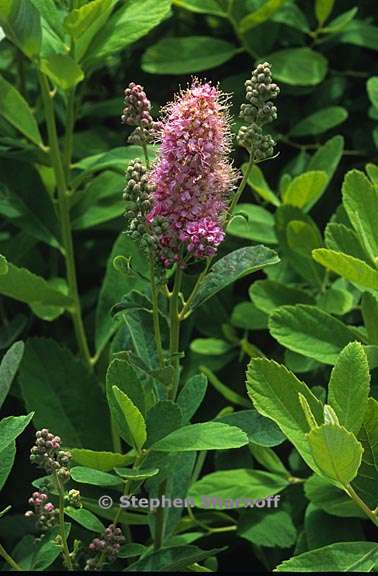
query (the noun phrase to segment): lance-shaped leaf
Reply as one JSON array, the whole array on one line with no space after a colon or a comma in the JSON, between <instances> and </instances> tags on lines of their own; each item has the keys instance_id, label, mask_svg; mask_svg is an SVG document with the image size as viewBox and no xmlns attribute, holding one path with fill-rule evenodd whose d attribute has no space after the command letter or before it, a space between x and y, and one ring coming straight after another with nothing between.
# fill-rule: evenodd
<instances>
[{"instance_id":1,"label":"lance-shaped leaf","mask_svg":"<svg viewBox=\"0 0 378 576\"><path fill-rule=\"evenodd\" d=\"M71 298L59 291L51 287L46 280L24 268L20 268L8 262L7 273L0 275L0 293L11 298L24 302L30 305L38 304L62 306L68 308L72 303Z\"/></svg>"},{"instance_id":2,"label":"lance-shaped leaf","mask_svg":"<svg viewBox=\"0 0 378 576\"><path fill-rule=\"evenodd\" d=\"M299 304L295 306L282 306L276 309L270 317L269 326L272 336L288 349L321 362L332 365L336 362L339 352L350 342L357 339L356 333L349 327L331 315L315 306Z\"/></svg>"},{"instance_id":3,"label":"lance-shaped leaf","mask_svg":"<svg viewBox=\"0 0 378 576\"><path fill-rule=\"evenodd\" d=\"M0 25L2 26L6 36L28 57L32 58L38 54L40 50L42 38L42 31L40 14L31 0L3 0L0 4Z\"/></svg>"},{"instance_id":4,"label":"lance-shaped leaf","mask_svg":"<svg viewBox=\"0 0 378 576\"><path fill-rule=\"evenodd\" d=\"M199 307L218 292L237 280L265 267L279 262L279 258L275 251L258 244L258 246L244 247L234 251L217 261L213 266L203 282L192 303L192 309Z\"/></svg>"},{"instance_id":5,"label":"lance-shaped leaf","mask_svg":"<svg viewBox=\"0 0 378 576\"><path fill-rule=\"evenodd\" d=\"M378 270L369 265L365 262L350 255L332 250L321 248L313 250L312 254L315 261L332 271L360 286L373 289L378 290Z\"/></svg>"},{"instance_id":6,"label":"lance-shaped leaf","mask_svg":"<svg viewBox=\"0 0 378 576\"><path fill-rule=\"evenodd\" d=\"M30 107L27 102L14 86L8 82L0 75L0 115L23 135L36 145L42 145L42 141L37 122Z\"/></svg>"},{"instance_id":7,"label":"lance-shaped leaf","mask_svg":"<svg viewBox=\"0 0 378 576\"><path fill-rule=\"evenodd\" d=\"M137 451L140 452L147 439L147 434L145 421L142 414L136 406L125 393L120 390L117 386L113 386L112 388L114 396L120 408L124 418L125 423L120 422L123 429L125 424L131 436L133 444Z\"/></svg>"},{"instance_id":8,"label":"lance-shaped leaf","mask_svg":"<svg viewBox=\"0 0 378 576\"><path fill-rule=\"evenodd\" d=\"M150 449L154 450L168 452L177 452L201 450L222 450L241 447L248 444L248 436L239 428L218 422L206 422L185 426L172 432L154 444Z\"/></svg>"}]
</instances>

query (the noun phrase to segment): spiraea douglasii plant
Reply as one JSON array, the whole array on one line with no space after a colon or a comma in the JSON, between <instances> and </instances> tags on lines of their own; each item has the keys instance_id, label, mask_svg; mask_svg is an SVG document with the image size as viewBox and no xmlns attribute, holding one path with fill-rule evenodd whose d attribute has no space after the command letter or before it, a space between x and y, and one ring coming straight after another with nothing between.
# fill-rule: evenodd
<instances>
[{"instance_id":1,"label":"spiraea douglasii plant","mask_svg":"<svg viewBox=\"0 0 378 576\"><path fill-rule=\"evenodd\" d=\"M373 2L265 0L0 0L0 351L0 560L3 571L266 572L373 572L378 565L378 453L377 372L378 364L378 174L377 164L378 70L374 57L378 42Z\"/></svg>"}]
</instances>

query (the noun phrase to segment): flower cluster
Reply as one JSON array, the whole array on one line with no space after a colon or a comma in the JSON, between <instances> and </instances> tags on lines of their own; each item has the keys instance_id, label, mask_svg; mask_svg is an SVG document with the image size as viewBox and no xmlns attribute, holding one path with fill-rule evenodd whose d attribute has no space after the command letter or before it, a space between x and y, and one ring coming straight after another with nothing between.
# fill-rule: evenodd
<instances>
[{"instance_id":1,"label":"flower cluster","mask_svg":"<svg viewBox=\"0 0 378 576\"><path fill-rule=\"evenodd\" d=\"M125 540L123 535L121 529L114 524L110 524L100 538L97 537L93 539L89 546L89 550L93 553L95 553L95 557L88 559L85 568L86 571L93 570L101 570L103 561L112 562L116 560L120 549Z\"/></svg>"},{"instance_id":2,"label":"flower cluster","mask_svg":"<svg viewBox=\"0 0 378 576\"><path fill-rule=\"evenodd\" d=\"M121 118L123 123L132 126L136 127L134 131L129 138L130 143L142 145L151 141L152 135L152 129L156 124L153 119L150 112L151 108L151 104L142 86L132 82L125 90L124 95L124 106L123 113Z\"/></svg>"},{"instance_id":3,"label":"flower cluster","mask_svg":"<svg viewBox=\"0 0 378 576\"><path fill-rule=\"evenodd\" d=\"M147 170L140 160L137 159L130 162L126 174L127 183L124 190L123 197L127 206L125 213L126 223L126 232L135 240L141 243L142 248L147 249L152 241L152 237L148 230L147 215L151 209L151 198L153 187L148 180Z\"/></svg>"},{"instance_id":4,"label":"flower cluster","mask_svg":"<svg viewBox=\"0 0 378 576\"><path fill-rule=\"evenodd\" d=\"M56 473L61 481L64 482L70 478L68 466L70 462L71 458L70 452L61 449L61 441L60 437L50 433L48 429L43 429L36 432L36 439L35 443L31 449L30 461L46 471L48 473Z\"/></svg>"},{"instance_id":5,"label":"flower cluster","mask_svg":"<svg viewBox=\"0 0 378 576\"><path fill-rule=\"evenodd\" d=\"M43 531L46 531L57 524L59 516L59 512L51 502L49 502L49 498L46 493L35 491L27 502L33 507L33 510L29 510L25 513L25 517L35 520L37 528Z\"/></svg>"},{"instance_id":6,"label":"flower cluster","mask_svg":"<svg viewBox=\"0 0 378 576\"><path fill-rule=\"evenodd\" d=\"M178 98L165 109L159 137L161 142L160 155L150 174L150 181L153 185L153 206L148 216L148 221L154 225L159 247L160 257L166 267L177 261L183 260L183 248L193 257L202 258L215 255L218 246L224 238L223 226L231 192L235 179L235 174L228 157L230 146L230 134L227 107L220 91L209 83L202 83L195 79L191 86L180 94Z\"/></svg>"},{"instance_id":7,"label":"flower cluster","mask_svg":"<svg viewBox=\"0 0 378 576\"><path fill-rule=\"evenodd\" d=\"M271 122L277 118L277 109L271 100L276 98L279 93L279 89L277 85L272 83L271 68L270 64L269 63L259 64L252 74L251 79L247 80L245 84L246 88L246 97L247 103L242 104L240 112L240 116L247 124L241 127L238 134L238 143L252 153L256 161L261 161L273 155L275 142L269 134L264 134L262 128L267 123Z\"/></svg>"}]
</instances>

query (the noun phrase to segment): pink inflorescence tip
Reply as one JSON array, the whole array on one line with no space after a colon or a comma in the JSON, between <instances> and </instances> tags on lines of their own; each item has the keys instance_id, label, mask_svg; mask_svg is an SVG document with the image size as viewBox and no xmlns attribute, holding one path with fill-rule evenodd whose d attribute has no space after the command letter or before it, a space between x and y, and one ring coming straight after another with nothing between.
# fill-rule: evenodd
<instances>
[{"instance_id":1,"label":"pink inflorescence tip","mask_svg":"<svg viewBox=\"0 0 378 576\"><path fill-rule=\"evenodd\" d=\"M223 225L231 191L235 180L235 174L228 157L230 146L230 133L228 113L221 92L213 85L194 80L191 86L183 92L165 108L160 134L161 147L158 160L150 174L150 181L154 187L152 202L153 206L148 216L148 221L157 229L161 260L167 267L180 260L183 248L197 259L215 255L218 246L224 239Z\"/></svg>"}]
</instances>

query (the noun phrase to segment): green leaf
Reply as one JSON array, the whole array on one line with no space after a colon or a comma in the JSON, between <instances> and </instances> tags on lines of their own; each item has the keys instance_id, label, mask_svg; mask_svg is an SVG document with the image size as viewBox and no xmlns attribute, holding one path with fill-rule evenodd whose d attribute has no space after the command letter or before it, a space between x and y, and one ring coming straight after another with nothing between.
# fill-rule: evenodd
<instances>
[{"instance_id":1,"label":"green leaf","mask_svg":"<svg viewBox=\"0 0 378 576\"><path fill-rule=\"evenodd\" d=\"M310 258L313 250L323 245L322 237L316 225L302 220L293 220L288 223L287 232L287 241L290 249L307 258Z\"/></svg>"},{"instance_id":2,"label":"green leaf","mask_svg":"<svg viewBox=\"0 0 378 576\"><path fill-rule=\"evenodd\" d=\"M90 374L84 364L67 349L50 339L33 338L26 341L24 357L21 364L19 379L24 399L27 406L36 412L34 420L37 428L47 427L63 438L65 446L74 447L86 447L101 450L109 449L110 430L108 412L104 396L94 376ZM83 408L88 406L92 407L85 414L83 419Z\"/></svg>"},{"instance_id":3,"label":"green leaf","mask_svg":"<svg viewBox=\"0 0 378 576\"><path fill-rule=\"evenodd\" d=\"M91 468L89 468L82 466L75 466L70 469L71 477L75 482L92 485L104 487L117 487L123 484L122 480L118 477L112 474Z\"/></svg>"},{"instance_id":4,"label":"green leaf","mask_svg":"<svg viewBox=\"0 0 378 576\"><path fill-rule=\"evenodd\" d=\"M254 459L262 466L267 470L272 473L277 474L290 479L291 475L289 471L285 467L280 458L271 448L266 447L250 442L249 449Z\"/></svg>"},{"instance_id":5,"label":"green leaf","mask_svg":"<svg viewBox=\"0 0 378 576\"><path fill-rule=\"evenodd\" d=\"M227 13L226 10L223 10L220 0L173 0L173 4L181 8L183 8L193 12L198 13L210 14L223 17L227 17Z\"/></svg>"},{"instance_id":6,"label":"green leaf","mask_svg":"<svg viewBox=\"0 0 378 576\"><path fill-rule=\"evenodd\" d=\"M96 322L95 339L97 354L100 354L110 339L119 327L120 319L113 319L110 314L110 309L126 294L134 288L142 287L144 283L134 277L127 278L114 269L113 265L113 261L116 256L122 254L126 254L131 258L132 265L137 270L145 271L145 257L134 242L124 234L121 233L114 245L108 260L105 277L101 288L96 311Z\"/></svg>"},{"instance_id":7,"label":"green leaf","mask_svg":"<svg viewBox=\"0 0 378 576\"><path fill-rule=\"evenodd\" d=\"M238 525L238 535L241 537L258 546L269 547L289 548L294 545L297 537L297 531L295 526L289 513L283 510L271 510L267 511L265 510L257 510L242 512L240 518Z\"/></svg>"},{"instance_id":8,"label":"green leaf","mask_svg":"<svg viewBox=\"0 0 378 576\"><path fill-rule=\"evenodd\" d=\"M362 299L362 314L364 322L365 327L367 331L369 343L374 345L378 345L378 298L375 294L368 292L364 292Z\"/></svg>"},{"instance_id":9,"label":"green leaf","mask_svg":"<svg viewBox=\"0 0 378 576\"><path fill-rule=\"evenodd\" d=\"M341 136L335 136L328 140L324 145L320 146L310 160L307 167L307 171L324 171L328 174L328 179L326 184L320 195L323 193L331 180L340 161L341 160L344 146L344 138ZM312 203L309 207L309 210L312 206Z\"/></svg>"},{"instance_id":10,"label":"green leaf","mask_svg":"<svg viewBox=\"0 0 378 576\"><path fill-rule=\"evenodd\" d=\"M367 90L369 98L374 107L378 108L378 76L374 76L370 78L369 78L367 82Z\"/></svg>"},{"instance_id":11,"label":"green leaf","mask_svg":"<svg viewBox=\"0 0 378 576\"><path fill-rule=\"evenodd\" d=\"M341 352L332 371L328 391L328 401L336 413L341 425L351 432L357 435L362 425L365 415L367 407L370 385L370 379L369 368L366 354L362 346L359 342L350 342Z\"/></svg>"},{"instance_id":12,"label":"green leaf","mask_svg":"<svg viewBox=\"0 0 378 576\"><path fill-rule=\"evenodd\" d=\"M223 551L223 549L202 550L195 546L190 545L184 546L175 546L150 553L149 555L143 556L135 562L127 567L124 571L135 572L171 572L186 571L187 568L215 555L219 552Z\"/></svg>"},{"instance_id":13,"label":"green leaf","mask_svg":"<svg viewBox=\"0 0 378 576\"><path fill-rule=\"evenodd\" d=\"M322 109L301 120L299 123L294 126L290 132L291 136L299 136L316 135L321 134L345 121L348 117L348 112L345 108L338 106L332 106Z\"/></svg>"},{"instance_id":14,"label":"green leaf","mask_svg":"<svg viewBox=\"0 0 378 576\"><path fill-rule=\"evenodd\" d=\"M234 412L217 418L217 421L233 426L237 426L247 434L250 443L263 447L270 447L279 445L286 439L276 424L269 418L262 416L256 409L251 409Z\"/></svg>"},{"instance_id":15,"label":"green leaf","mask_svg":"<svg viewBox=\"0 0 378 576\"><path fill-rule=\"evenodd\" d=\"M97 172L107 169L111 169L118 172L124 176L124 173L130 161L140 158L142 154L139 146L133 145L123 146L113 148L107 152L100 153L85 157L78 162L74 164L74 167L84 170L84 173L79 175L78 179L91 174ZM152 145L148 145L147 149L149 156L152 160L157 149Z\"/></svg>"},{"instance_id":16,"label":"green leaf","mask_svg":"<svg viewBox=\"0 0 378 576\"><path fill-rule=\"evenodd\" d=\"M370 266L365 262L350 255L323 248L319 248L314 250L312 254L315 261L317 262L348 280L358 285L366 288L370 288L378 290L378 271Z\"/></svg>"},{"instance_id":17,"label":"green leaf","mask_svg":"<svg viewBox=\"0 0 378 576\"><path fill-rule=\"evenodd\" d=\"M348 522L341 518L329 515L319 508L310 503L306 508L305 517L305 523L306 539L309 550L316 549L330 544L339 542L358 541L364 539L364 533L360 519L348 519Z\"/></svg>"},{"instance_id":18,"label":"green leaf","mask_svg":"<svg viewBox=\"0 0 378 576\"><path fill-rule=\"evenodd\" d=\"M39 13L30 0L2 0L0 4L0 25L2 26L6 36L28 57L32 58L38 55L40 50L42 37L41 19Z\"/></svg>"},{"instance_id":19,"label":"green leaf","mask_svg":"<svg viewBox=\"0 0 378 576\"><path fill-rule=\"evenodd\" d=\"M255 271L265 267L280 262L277 254L272 250L261 245L245 247L235 250L219 260L213 265L193 301L192 306L193 309L197 308L218 292L230 284L241 278L250 274Z\"/></svg>"},{"instance_id":20,"label":"green leaf","mask_svg":"<svg viewBox=\"0 0 378 576\"><path fill-rule=\"evenodd\" d=\"M323 284L324 276L324 272L321 267L315 264L311 256L308 252L307 238L306 231L311 233L310 239L317 238L318 245L321 244L321 235L315 223L309 215L303 213L303 211L296 207L288 205L282 205L277 210L275 215L276 221L276 231L280 246L282 251L295 271L309 283L319 290ZM290 239L292 244L289 244L289 226L294 221L297 223L292 227ZM299 234L301 242L307 240L303 248L301 243L297 244L297 237ZM302 222L307 225L301 229L298 223Z\"/></svg>"},{"instance_id":21,"label":"green leaf","mask_svg":"<svg viewBox=\"0 0 378 576\"><path fill-rule=\"evenodd\" d=\"M315 12L320 28L326 20L327 20L331 13L332 12L335 1L336 0L316 0L315 3Z\"/></svg>"},{"instance_id":22,"label":"green leaf","mask_svg":"<svg viewBox=\"0 0 378 576\"><path fill-rule=\"evenodd\" d=\"M51 54L40 60L40 67L41 71L48 76L53 83L63 90L68 90L75 86L84 79L84 74L81 68L69 55L63 54Z\"/></svg>"},{"instance_id":23,"label":"green leaf","mask_svg":"<svg viewBox=\"0 0 378 576\"><path fill-rule=\"evenodd\" d=\"M332 482L339 486L346 486L356 477L361 461L363 450L362 445L357 440L354 435L343 427L333 424L324 424L311 430L307 435L308 440L315 463L322 475Z\"/></svg>"},{"instance_id":24,"label":"green leaf","mask_svg":"<svg viewBox=\"0 0 378 576\"><path fill-rule=\"evenodd\" d=\"M299 400L299 393L305 398L318 424L323 421L323 408L321 403L304 383L297 379L295 375L287 370L286 367L271 360L263 359L252 359L248 367L247 376L247 391L256 409L263 415L273 420L294 445L307 463L312 467L313 461L305 435L309 430L309 426Z\"/></svg>"},{"instance_id":25,"label":"green leaf","mask_svg":"<svg viewBox=\"0 0 378 576\"><path fill-rule=\"evenodd\" d=\"M6 274L0 275L0 293L11 298L24 302L30 305L40 304L61 306L68 308L72 303L71 298L61 292L50 287L47 281L24 268L20 268L8 262L8 270Z\"/></svg>"},{"instance_id":26,"label":"green leaf","mask_svg":"<svg viewBox=\"0 0 378 576\"><path fill-rule=\"evenodd\" d=\"M307 209L317 201L324 190L328 179L327 174L323 171L308 171L294 178L287 187L283 196L284 203L292 205L301 208Z\"/></svg>"},{"instance_id":27,"label":"green leaf","mask_svg":"<svg viewBox=\"0 0 378 576\"><path fill-rule=\"evenodd\" d=\"M1 181L6 187L0 196L0 213L7 217L15 226L20 228L23 232L56 248L61 249L60 242L60 229L55 209L50 196L45 187L39 174L32 165L9 158L0 159L0 165ZM18 252L14 251L14 258L18 257ZM25 187L25 181L29 183Z\"/></svg>"},{"instance_id":28,"label":"green leaf","mask_svg":"<svg viewBox=\"0 0 378 576\"><path fill-rule=\"evenodd\" d=\"M370 572L374 570L378 549L378 544L371 542L360 541L362 542L342 542L333 544L295 556L285 561L274 570L280 572L310 572L314 573L323 572Z\"/></svg>"},{"instance_id":29,"label":"green leaf","mask_svg":"<svg viewBox=\"0 0 378 576\"><path fill-rule=\"evenodd\" d=\"M247 181L249 186L260 196L265 200L275 206L280 206L280 200L272 190L266 180L262 171L258 165L254 164L251 169L249 173ZM242 166L242 171L243 175L246 173L248 164L244 163Z\"/></svg>"},{"instance_id":30,"label":"green leaf","mask_svg":"<svg viewBox=\"0 0 378 576\"><path fill-rule=\"evenodd\" d=\"M217 377L210 369L205 366L201 365L200 368L201 372L207 377L211 385L229 402L236 405L249 407L249 401L243 397L228 386L222 383Z\"/></svg>"},{"instance_id":31,"label":"green leaf","mask_svg":"<svg viewBox=\"0 0 378 576\"><path fill-rule=\"evenodd\" d=\"M130 0L114 12L100 31L96 36L85 59L85 63L89 66L98 65L102 65L107 58L112 57L121 50L132 44L147 34L170 14L171 0L140 0Z\"/></svg>"},{"instance_id":32,"label":"green leaf","mask_svg":"<svg viewBox=\"0 0 378 576\"><path fill-rule=\"evenodd\" d=\"M71 506L65 506L64 513L69 517L88 530L100 534L105 531L105 527L101 521L91 512L83 508L79 509L76 509Z\"/></svg>"},{"instance_id":33,"label":"green leaf","mask_svg":"<svg viewBox=\"0 0 378 576\"><path fill-rule=\"evenodd\" d=\"M4 256L0 254L0 275L2 275L7 274L8 270L8 264L6 259L5 256Z\"/></svg>"},{"instance_id":34,"label":"green leaf","mask_svg":"<svg viewBox=\"0 0 378 576\"><path fill-rule=\"evenodd\" d=\"M110 471L114 468L120 466L125 466L134 460L133 458L126 454L122 454L104 451L97 451L85 449L74 448L70 450L73 459L76 464L105 472Z\"/></svg>"},{"instance_id":35,"label":"green leaf","mask_svg":"<svg viewBox=\"0 0 378 576\"><path fill-rule=\"evenodd\" d=\"M275 495L287 487L288 483L283 477L266 472L257 470L245 469L234 469L230 470L223 470L208 474L198 481L193 484L189 489L188 498L193 499L197 507L202 508L227 508L226 500L230 499L234 502L232 508L242 508L247 507L257 500L264 499L270 496Z\"/></svg>"},{"instance_id":36,"label":"green leaf","mask_svg":"<svg viewBox=\"0 0 378 576\"><path fill-rule=\"evenodd\" d=\"M74 206L71 212L72 226L73 230L82 230L94 227L119 217L125 213L125 202L119 194L119 190L124 186L124 175L108 170L99 174L89 181L84 194Z\"/></svg>"},{"instance_id":37,"label":"green leaf","mask_svg":"<svg viewBox=\"0 0 378 576\"><path fill-rule=\"evenodd\" d=\"M335 18L330 21L327 26L324 27L319 31L323 34L329 34L329 33L333 34L341 31L351 22L358 11L358 7L356 6L344 12Z\"/></svg>"},{"instance_id":38,"label":"green leaf","mask_svg":"<svg viewBox=\"0 0 378 576\"><path fill-rule=\"evenodd\" d=\"M142 69L146 72L153 74L169 74L178 75L202 71L216 67L226 62L231 59L238 53L238 49L232 44L224 40L206 36L186 36L182 38L166 38L161 40L147 49L143 56L142 63ZM175 58L178 53L180 54L180 59Z\"/></svg>"},{"instance_id":39,"label":"green leaf","mask_svg":"<svg viewBox=\"0 0 378 576\"><path fill-rule=\"evenodd\" d=\"M304 482L304 489L306 497L316 506L331 515L344 518L345 517L350 517L365 518L365 515L352 499L347 495L345 491L338 488L319 475L313 474Z\"/></svg>"},{"instance_id":40,"label":"green leaf","mask_svg":"<svg viewBox=\"0 0 378 576\"><path fill-rule=\"evenodd\" d=\"M351 311L354 307L354 302L353 295L348 289L340 288L340 289L334 286L332 286L323 293L318 296L317 301L318 306L330 314L343 315Z\"/></svg>"},{"instance_id":41,"label":"green leaf","mask_svg":"<svg viewBox=\"0 0 378 576\"><path fill-rule=\"evenodd\" d=\"M227 229L227 233L237 237L264 243L273 244L277 243L277 240L274 229L274 220L273 215L261 206L241 203L235 207L234 214L229 223Z\"/></svg>"},{"instance_id":42,"label":"green leaf","mask_svg":"<svg viewBox=\"0 0 378 576\"><path fill-rule=\"evenodd\" d=\"M52 563L56 560L61 553L61 548L56 541L59 536L60 527L56 526L41 536L37 539L34 535L28 534L21 539L12 552L12 556L20 566L22 570L27 572L47 570ZM68 539L71 526L69 523L65 523L65 533Z\"/></svg>"},{"instance_id":43,"label":"green leaf","mask_svg":"<svg viewBox=\"0 0 378 576\"><path fill-rule=\"evenodd\" d=\"M0 365L0 409L7 396L22 359L24 352L24 344L21 340L13 344L2 358Z\"/></svg>"},{"instance_id":44,"label":"green leaf","mask_svg":"<svg viewBox=\"0 0 378 576\"><path fill-rule=\"evenodd\" d=\"M203 355L218 356L226 353L232 349L232 345L228 342L224 340L217 338L197 338L192 341L190 345L190 349L195 353Z\"/></svg>"},{"instance_id":45,"label":"green leaf","mask_svg":"<svg viewBox=\"0 0 378 576\"><path fill-rule=\"evenodd\" d=\"M22 134L32 142L39 146L43 145L37 122L29 105L17 89L0 76L0 115L13 126Z\"/></svg>"},{"instance_id":46,"label":"green leaf","mask_svg":"<svg viewBox=\"0 0 378 576\"><path fill-rule=\"evenodd\" d=\"M116 386L112 386L113 394L121 409L128 429L131 435L135 449L140 452L147 439L146 425L143 416L139 410L126 394Z\"/></svg>"},{"instance_id":47,"label":"green leaf","mask_svg":"<svg viewBox=\"0 0 378 576\"><path fill-rule=\"evenodd\" d=\"M147 413L146 422L148 437L146 444L147 448L162 439L182 425L182 412L180 406L171 400L162 400L154 404Z\"/></svg>"},{"instance_id":48,"label":"green leaf","mask_svg":"<svg viewBox=\"0 0 378 576\"><path fill-rule=\"evenodd\" d=\"M325 240L327 248L328 248L336 252L342 252L360 260L365 261L367 257L365 252L360 244L356 233L352 229L341 223L331 222L327 224L325 232Z\"/></svg>"},{"instance_id":49,"label":"green leaf","mask_svg":"<svg viewBox=\"0 0 378 576\"><path fill-rule=\"evenodd\" d=\"M377 212L378 200L378 190L363 173L357 170L351 170L347 174L344 180L342 189L343 195L343 205L354 228L362 244L374 263L378 253L378 216Z\"/></svg>"},{"instance_id":50,"label":"green leaf","mask_svg":"<svg viewBox=\"0 0 378 576\"><path fill-rule=\"evenodd\" d=\"M64 28L71 36L75 41L75 58L79 61L83 58L92 40L105 24L115 4L114 0L92 0L92 1L72 10L67 16L64 21Z\"/></svg>"},{"instance_id":51,"label":"green leaf","mask_svg":"<svg viewBox=\"0 0 378 576\"><path fill-rule=\"evenodd\" d=\"M173 432L153 445L150 449L167 452L176 452L202 450L222 450L241 447L248 443L248 438L246 434L234 426L230 426L219 422L206 422L185 426Z\"/></svg>"},{"instance_id":52,"label":"green leaf","mask_svg":"<svg viewBox=\"0 0 378 576\"><path fill-rule=\"evenodd\" d=\"M238 25L239 32L243 34L247 32L251 29L261 24L267 20L281 7L285 0L265 0L264 4L257 9L253 11L243 18Z\"/></svg>"},{"instance_id":53,"label":"green leaf","mask_svg":"<svg viewBox=\"0 0 378 576\"><path fill-rule=\"evenodd\" d=\"M156 476L159 472L158 468L145 469L135 468L115 468L115 472L124 479L129 480L138 481L147 479Z\"/></svg>"},{"instance_id":54,"label":"green leaf","mask_svg":"<svg viewBox=\"0 0 378 576\"><path fill-rule=\"evenodd\" d=\"M268 323L268 315L259 309L251 302L240 302L233 309L231 317L231 322L232 326L249 330L263 330L267 329Z\"/></svg>"},{"instance_id":55,"label":"green leaf","mask_svg":"<svg viewBox=\"0 0 378 576\"><path fill-rule=\"evenodd\" d=\"M273 15L272 20L279 23L289 26L306 33L310 31L309 25L305 13L294 3L288 2L284 2L281 8Z\"/></svg>"},{"instance_id":56,"label":"green leaf","mask_svg":"<svg viewBox=\"0 0 378 576\"><path fill-rule=\"evenodd\" d=\"M179 393L177 400L177 402L181 409L182 413L183 424L188 423L201 405L206 393L207 387L207 380L206 376L202 374L198 374L191 377L185 384Z\"/></svg>"},{"instance_id":57,"label":"green leaf","mask_svg":"<svg viewBox=\"0 0 378 576\"><path fill-rule=\"evenodd\" d=\"M0 452L0 493L12 469L14 462L16 454L16 444L14 440Z\"/></svg>"},{"instance_id":58,"label":"green leaf","mask_svg":"<svg viewBox=\"0 0 378 576\"><path fill-rule=\"evenodd\" d=\"M277 308L283 305L287 305L300 303L305 304L314 304L315 302L312 296L310 295L304 290L298 288L294 288L272 280L258 280L251 285L249 291L250 298L257 308L268 314L272 312Z\"/></svg>"},{"instance_id":59,"label":"green leaf","mask_svg":"<svg viewBox=\"0 0 378 576\"><path fill-rule=\"evenodd\" d=\"M378 50L378 27L374 26L363 20L354 20L348 24L348 25L339 37L339 42L351 44L374 50Z\"/></svg>"},{"instance_id":60,"label":"green leaf","mask_svg":"<svg viewBox=\"0 0 378 576\"><path fill-rule=\"evenodd\" d=\"M350 328L334 317L315 306L299 304L295 306L283 306L275 311L270 318L269 325L271 334L284 346L293 351L307 356L323 363L333 365L337 360L339 352L350 342L356 339L356 335Z\"/></svg>"},{"instance_id":61,"label":"green leaf","mask_svg":"<svg viewBox=\"0 0 378 576\"><path fill-rule=\"evenodd\" d=\"M119 353L111 362L108 367L106 377L106 383L108 399L113 395L109 394L113 386L117 386L122 392L124 392L140 411L143 415L145 412L145 395L142 383L136 370L129 360L127 353Z\"/></svg>"},{"instance_id":62,"label":"green leaf","mask_svg":"<svg viewBox=\"0 0 378 576\"><path fill-rule=\"evenodd\" d=\"M378 402L373 398L369 398L368 405L363 424L359 434L358 439L362 444L364 451L360 468L357 477L353 482L353 486L366 503L373 509L375 508L378 500Z\"/></svg>"},{"instance_id":63,"label":"green leaf","mask_svg":"<svg viewBox=\"0 0 378 576\"><path fill-rule=\"evenodd\" d=\"M33 417L34 413L32 412L27 415L17 416L11 416L4 418L0 421L0 454L4 450L22 433L29 423Z\"/></svg>"},{"instance_id":64,"label":"green leaf","mask_svg":"<svg viewBox=\"0 0 378 576\"><path fill-rule=\"evenodd\" d=\"M292 85L307 86L312 86L320 83L326 76L328 64L326 58L321 54L306 47L301 48L294 48L286 49L273 53L266 57L272 66L272 71L273 77L279 81Z\"/></svg>"}]
</instances>

